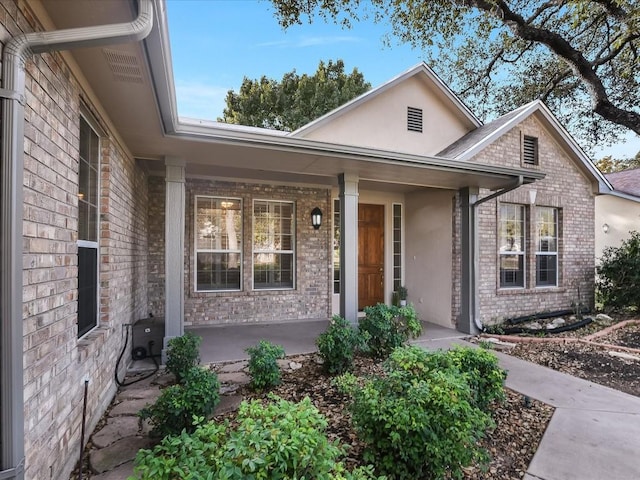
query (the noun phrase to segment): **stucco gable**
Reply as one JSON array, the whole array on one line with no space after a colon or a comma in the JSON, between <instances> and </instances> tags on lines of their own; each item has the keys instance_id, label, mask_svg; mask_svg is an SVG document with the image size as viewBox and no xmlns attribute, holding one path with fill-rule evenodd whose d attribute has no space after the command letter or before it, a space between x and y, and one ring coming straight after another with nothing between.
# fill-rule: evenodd
<instances>
[{"instance_id":1,"label":"stucco gable","mask_svg":"<svg viewBox=\"0 0 640 480\"><path fill-rule=\"evenodd\" d=\"M479 121L438 77L424 64L420 64L377 88L370 91L292 133L291 136L333 143L357 146L424 155L432 155L465 134L481 125ZM422 115L422 131L408 131L408 108L418 109Z\"/></svg>"}]
</instances>

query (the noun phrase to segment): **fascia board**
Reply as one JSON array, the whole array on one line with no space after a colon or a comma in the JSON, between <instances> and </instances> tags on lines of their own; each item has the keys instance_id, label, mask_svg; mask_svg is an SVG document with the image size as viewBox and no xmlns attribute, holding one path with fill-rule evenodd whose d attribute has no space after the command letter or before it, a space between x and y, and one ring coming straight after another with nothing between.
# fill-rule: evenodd
<instances>
[{"instance_id":1,"label":"fascia board","mask_svg":"<svg viewBox=\"0 0 640 480\"><path fill-rule=\"evenodd\" d=\"M622 192L614 190L609 191L601 192L601 195L608 195L620 198L638 203L640 203L640 197Z\"/></svg>"}]
</instances>

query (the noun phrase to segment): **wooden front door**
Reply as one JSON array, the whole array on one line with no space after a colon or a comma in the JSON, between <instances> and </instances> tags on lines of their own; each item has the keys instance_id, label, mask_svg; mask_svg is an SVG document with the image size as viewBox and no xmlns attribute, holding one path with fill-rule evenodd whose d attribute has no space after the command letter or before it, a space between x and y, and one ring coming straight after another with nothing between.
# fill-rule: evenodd
<instances>
[{"instance_id":1,"label":"wooden front door","mask_svg":"<svg viewBox=\"0 0 640 480\"><path fill-rule=\"evenodd\" d=\"M384 205L358 204L358 309L362 310L367 306L371 306L384 301Z\"/></svg>"}]
</instances>

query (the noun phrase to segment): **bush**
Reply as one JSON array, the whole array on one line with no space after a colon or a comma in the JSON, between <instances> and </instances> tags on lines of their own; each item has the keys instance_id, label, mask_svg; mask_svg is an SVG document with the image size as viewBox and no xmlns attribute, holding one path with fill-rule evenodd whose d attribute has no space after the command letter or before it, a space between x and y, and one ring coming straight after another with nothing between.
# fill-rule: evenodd
<instances>
[{"instance_id":1,"label":"bush","mask_svg":"<svg viewBox=\"0 0 640 480\"><path fill-rule=\"evenodd\" d=\"M173 338L168 341L167 358L166 367L168 371L174 374L178 382L181 382L183 378L190 369L200 363L199 354L199 347L203 338L188 332L181 336Z\"/></svg>"},{"instance_id":2,"label":"bush","mask_svg":"<svg viewBox=\"0 0 640 480\"><path fill-rule=\"evenodd\" d=\"M623 241L620 247L609 247L605 248L599 264L596 268L597 278L597 288L599 301L603 303L605 308L613 310L623 310L630 307L640 311L640 232L632 231L628 239Z\"/></svg>"},{"instance_id":3,"label":"bush","mask_svg":"<svg viewBox=\"0 0 640 480\"><path fill-rule=\"evenodd\" d=\"M324 361L324 366L330 375L341 374L347 371L351 368L356 350L360 347L361 338L357 330L354 329L348 321L339 316L334 316L327 330L321 334L316 341L320 355Z\"/></svg>"},{"instance_id":4,"label":"bush","mask_svg":"<svg viewBox=\"0 0 640 480\"><path fill-rule=\"evenodd\" d=\"M144 480L205 479L225 479L229 480L264 479L374 480L373 470L370 466L358 468L349 473L338 459L344 453L337 443L330 442L324 432L327 422L307 398L297 404L273 397L272 402L265 405L256 400L242 403L237 416L237 427L231 431L228 422L221 426L211 423L200 425L191 435L184 431L178 436L166 438L152 450L141 450L136 457L136 478Z\"/></svg>"},{"instance_id":5,"label":"bush","mask_svg":"<svg viewBox=\"0 0 640 480\"><path fill-rule=\"evenodd\" d=\"M421 379L405 370L392 370L384 377L375 378L356 391L351 409L353 422L360 439L366 443L365 460L374 463L379 471L394 479L417 479L462 478L462 468L475 461L486 458L486 453L477 445L477 441L492 424L490 416L471 404L471 390L463 375L453 369L431 370Z\"/></svg>"},{"instance_id":6,"label":"bush","mask_svg":"<svg viewBox=\"0 0 640 480\"><path fill-rule=\"evenodd\" d=\"M281 380L281 373L277 360L285 357L285 352L282 346L273 344L262 339L256 346L247 348L246 351L250 357L248 364L249 371L251 378L251 386L256 390L262 390L271 388L279 384Z\"/></svg>"},{"instance_id":7,"label":"bush","mask_svg":"<svg viewBox=\"0 0 640 480\"><path fill-rule=\"evenodd\" d=\"M396 348L403 345L411 337L416 338L422 331L422 326L418 319L415 310L411 305L399 307L379 303L372 307L365 307L365 318L360 321L359 330L366 343L366 347L370 354L378 358L388 357L391 352Z\"/></svg>"},{"instance_id":8,"label":"bush","mask_svg":"<svg viewBox=\"0 0 640 480\"><path fill-rule=\"evenodd\" d=\"M216 374L210 370L197 367L193 367L184 375L182 383L165 388L154 404L141 410L139 415L144 419L149 419L153 427L153 434L162 436L179 434L183 429L190 433L194 428L194 417L207 417L212 413L219 402L219 391L220 385Z\"/></svg>"}]
</instances>

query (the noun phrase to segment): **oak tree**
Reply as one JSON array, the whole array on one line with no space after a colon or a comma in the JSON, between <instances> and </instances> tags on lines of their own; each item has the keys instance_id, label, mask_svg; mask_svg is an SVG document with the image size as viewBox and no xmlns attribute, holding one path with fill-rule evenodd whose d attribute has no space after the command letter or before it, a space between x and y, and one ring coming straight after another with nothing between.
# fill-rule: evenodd
<instances>
[{"instance_id":1,"label":"oak tree","mask_svg":"<svg viewBox=\"0 0 640 480\"><path fill-rule=\"evenodd\" d=\"M640 2L636 0L368 0L271 0L280 23L284 27L320 16L348 27L354 22L366 17L390 23L390 31L385 41L389 44L392 38L425 50L428 62L447 83L484 119L494 117L537 98L543 99L556 115L582 142L591 147L603 143L610 143L629 130L640 135L640 58Z\"/></svg>"}]
</instances>

